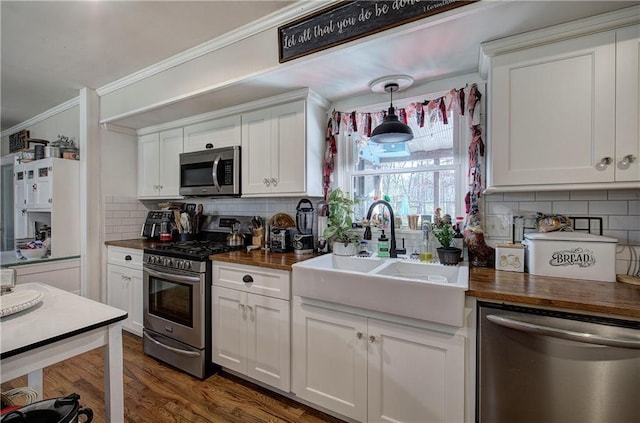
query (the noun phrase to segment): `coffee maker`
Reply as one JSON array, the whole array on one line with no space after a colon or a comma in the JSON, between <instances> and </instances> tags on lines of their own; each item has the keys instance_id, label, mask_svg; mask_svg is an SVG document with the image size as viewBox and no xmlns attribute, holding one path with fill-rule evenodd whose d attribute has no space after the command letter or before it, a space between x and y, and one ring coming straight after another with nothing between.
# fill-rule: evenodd
<instances>
[{"instance_id":1,"label":"coffee maker","mask_svg":"<svg viewBox=\"0 0 640 423\"><path fill-rule=\"evenodd\" d=\"M296 208L296 224L297 232L293 237L293 243L294 253L303 254L312 253L314 250L313 234L314 222L314 210L311 202L307 199L301 199Z\"/></svg>"}]
</instances>

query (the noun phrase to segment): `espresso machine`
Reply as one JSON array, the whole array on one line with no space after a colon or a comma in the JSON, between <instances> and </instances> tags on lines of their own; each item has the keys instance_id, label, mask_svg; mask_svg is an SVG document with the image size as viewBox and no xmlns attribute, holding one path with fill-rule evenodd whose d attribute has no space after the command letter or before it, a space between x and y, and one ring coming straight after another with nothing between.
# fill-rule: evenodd
<instances>
[{"instance_id":1,"label":"espresso machine","mask_svg":"<svg viewBox=\"0 0 640 423\"><path fill-rule=\"evenodd\" d=\"M314 225L314 210L311 202L307 199L301 199L296 208L296 225L297 233L293 235L293 243L294 253L303 254L312 253L314 250L313 231Z\"/></svg>"}]
</instances>

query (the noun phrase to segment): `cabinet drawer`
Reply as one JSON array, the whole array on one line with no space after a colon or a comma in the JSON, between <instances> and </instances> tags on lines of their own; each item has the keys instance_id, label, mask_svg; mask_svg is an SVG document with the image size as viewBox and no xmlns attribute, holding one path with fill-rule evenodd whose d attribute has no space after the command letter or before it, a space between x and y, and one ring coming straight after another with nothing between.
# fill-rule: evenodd
<instances>
[{"instance_id":1,"label":"cabinet drawer","mask_svg":"<svg viewBox=\"0 0 640 423\"><path fill-rule=\"evenodd\" d=\"M240 265L214 261L212 266L213 270L213 285L220 286L252 293L288 300L290 299L290 272L276 269L271 269L255 266Z\"/></svg>"},{"instance_id":2,"label":"cabinet drawer","mask_svg":"<svg viewBox=\"0 0 640 423\"><path fill-rule=\"evenodd\" d=\"M140 270L142 270L143 250L118 247L108 247L108 263Z\"/></svg>"}]
</instances>

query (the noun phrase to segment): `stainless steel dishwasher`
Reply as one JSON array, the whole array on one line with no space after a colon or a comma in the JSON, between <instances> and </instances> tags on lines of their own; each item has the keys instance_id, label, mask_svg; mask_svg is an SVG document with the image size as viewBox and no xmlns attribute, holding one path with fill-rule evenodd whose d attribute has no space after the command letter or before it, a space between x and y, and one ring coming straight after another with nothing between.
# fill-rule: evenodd
<instances>
[{"instance_id":1,"label":"stainless steel dishwasher","mask_svg":"<svg viewBox=\"0 0 640 423\"><path fill-rule=\"evenodd\" d=\"M478 331L478 351L477 422L485 423L640 423L640 322L590 316L510 305L479 302Z\"/></svg>"}]
</instances>

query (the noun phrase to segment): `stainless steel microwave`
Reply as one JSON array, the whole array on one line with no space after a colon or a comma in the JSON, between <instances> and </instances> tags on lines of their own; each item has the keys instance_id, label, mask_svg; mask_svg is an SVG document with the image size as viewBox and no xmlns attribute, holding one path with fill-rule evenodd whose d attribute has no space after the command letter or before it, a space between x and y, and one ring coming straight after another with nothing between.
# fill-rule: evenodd
<instances>
[{"instance_id":1,"label":"stainless steel microwave","mask_svg":"<svg viewBox=\"0 0 640 423\"><path fill-rule=\"evenodd\" d=\"M239 146L211 149L180 154L180 195L187 196L241 196L240 169L241 163Z\"/></svg>"}]
</instances>

